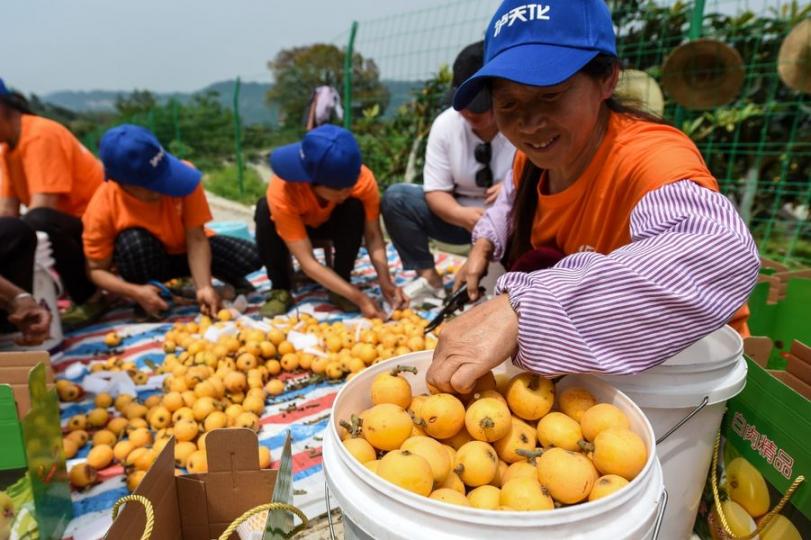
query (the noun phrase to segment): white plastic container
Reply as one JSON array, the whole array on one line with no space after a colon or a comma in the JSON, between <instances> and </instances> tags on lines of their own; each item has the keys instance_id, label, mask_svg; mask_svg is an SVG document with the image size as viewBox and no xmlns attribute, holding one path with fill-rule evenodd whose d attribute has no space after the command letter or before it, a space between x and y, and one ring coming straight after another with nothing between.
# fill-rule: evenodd
<instances>
[{"instance_id":1,"label":"white plastic container","mask_svg":"<svg viewBox=\"0 0 811 540\"><path fill-rule=\"evenodd\" d=\"M625 411L631 421L632 429L641 435L649 450L648 461L640 474L625 488L608 497L591 503L543 512L496 512L450 505L411 493L384 480L365 468L350 455L341 444L337 429L338 421L371 406L370 387L375 376L399 364L417 366L419 375L405 374L417 394L426 391L424 375L431 361L432 351L426 351L402 356L373 366L357 375L337 394L323 446L323 461L328 487L342 509L345 538L366 540L461 539L484 538L537 539L640 540L652 538L659 510L662 506L663 484L660 465L655 455L655 442L652 428L642 412L627 396L592 376L568 376L556 384L559 389L574 385L586 387L601 401L613 403Z\"/></svg>"},{"instance_id":2,"label":"white plastic container","mask_svg":"<svg viewBox=\"0 0 811 540\"><path fill-rule=\"evenodd\" d=\"M61 293L61 285L56 277L52 274L54 264L48 234L37 230L37 245L35 257L32 294L37 301L44 301L47 305L52 317L50 328L50 338L40 345L28 349L50 350L60 345L63 340L63 332L57 303L57 299Z\"/></svg>"},{"instance_id":3,"label":"white plastic container","mask_svg":"<svg viewBox=\"0 0 811 540\"><path fill-rule=\"evenodd\" d=\"M657 452L664 474L664 481L670 500L664 517L661 538L668 540L684 540L690 537L711 462L715 438L721 423L727 401L742 391L746 383L747 367L742 355L743 342L737 332L727 326L707 336L659 366L635 376L599 376L603 380L616 387L636 402L649 419L658 440L692 412L707 398L707 405L667 438L657 444Z\"/></svg>"}]
</instances>

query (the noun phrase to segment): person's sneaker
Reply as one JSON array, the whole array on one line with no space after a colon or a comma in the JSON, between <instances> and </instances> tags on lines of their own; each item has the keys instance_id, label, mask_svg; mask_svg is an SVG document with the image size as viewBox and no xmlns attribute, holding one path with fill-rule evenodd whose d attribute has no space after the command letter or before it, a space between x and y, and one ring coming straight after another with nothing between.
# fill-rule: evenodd
<instances>
[{"instance_id":1,"label":"person's sneaker","mask_svg":"<svg viewBox=\"0 0 811 540\"><path fill-rule=\"evenodd\" d=\"M286 314L293 306L293 300L288 290L280 289L274 289L269 292L265 303L260 308L259 312L263 317L272 318L277 316Z\"/></svg>"},{"instance_id":2,"label":"person's sneaker","mask_svg":"<svg viewBox=\"0 0 811 540\"><path fill-rule=\"evenodd\" d=\"M345 312L355 312L359 311L359 307L347 298L332 291L328 291L328 297L329 301L341 310Z\"/></svg>"},{"instance_id":3,"label":"person's sneaker","mask_svg":"<svg viewBox=\"0 0 811 540\"><path fill-rule=\"evenodd\" d=\"M409 298L410 302L416 305L424 303L429 303L433 304L438 302L439 306L447 296L445 289L441 287L439 288L433 287L424 277L418 277L403 287L403 293Z\"/></svg>"},{"instance_id":4,"label":"person's sneaker","mask_svg":"<svg viewBox=\"0 0 811 540\"><path fill-rule=\"evenodd\" d=\"M70 330L89 325L99 320L109 309L109 305L107 301L103 299L95 301L89 301L83 304L79 305L74 304L60 315L62 325L65 330Z\"/></svg>"}]
</instances>

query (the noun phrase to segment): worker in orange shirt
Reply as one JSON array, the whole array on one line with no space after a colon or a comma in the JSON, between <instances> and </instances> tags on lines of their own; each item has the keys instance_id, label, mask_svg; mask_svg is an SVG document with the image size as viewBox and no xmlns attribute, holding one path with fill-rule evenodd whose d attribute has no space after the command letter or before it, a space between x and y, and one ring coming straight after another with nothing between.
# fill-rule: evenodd
<instances>
[{"instance_id":1,"label":"worker in orange shirt","mask_svg":"<svg viewBox=\"0 0 811 540\"><path fill-rule=\"evenodd\" d=\"M196 298L203 313L215 314L220 306L221 298L212 285L212 275L238 288L246 284L245 276L261 267L255 245L248 240L212 234L203 227L212 217L201 181L202 173L165 150L154 135L143 127L124 124L108 130L100 141L100 153L108 180L99 188L90 203L84 216L84 248L92 281L101 288L133 300L150 316L157 316L169 307L165 298L161 297L161 282L191 275L196 289Z\"/></svg>"},{"instance_id":2,"label":"worker in orange shirt","mask_svg":"<svg viewBox=\"0 0 811 540\"><path fill-rule=\"evenodd\" d=\"M82 250L82 216L94 192L103 181L103 169L101 164L75 137L68 129L56 122L33 114L26 100L21 94L10 91L0 78L0 217L20 217L21 204L28 208L22 219L35 230L47 232L52 246L56 269L76 308L63 317L63 322L68 325L90 322L103 312L104 306L96 292L96 288L86 275L86 265Z\"/></svg>"},{"instance_id":3,"label":"worker in orange shirt","mask_svg":"<svg viewBox=\"0 0 811 540\"><path fill-rule=\"evenodd\" d=\"M290 254L296 257L304 273L330 291L330 300L343 309L353 311L356 305L365 317L384 317L383 312L377 302L351 284L351 275L361 243L364 237L371 262L376 271L384 298L394 309L405 303L405 298L390 276L380 220L380 197L378 185L371 170L362 164L360 150L350 131L327 123L308 132L302 141L276 149L269 158L274 174L268 186L267 195L258 201L255 213L257 247L272 283L272 290L261 312L268 317L286 312L293 305L289 292L292 286ZM335 254L333 268L320 264L313 255L311 239L328 239L333 242Z\"/></svg>"}]
</instances>

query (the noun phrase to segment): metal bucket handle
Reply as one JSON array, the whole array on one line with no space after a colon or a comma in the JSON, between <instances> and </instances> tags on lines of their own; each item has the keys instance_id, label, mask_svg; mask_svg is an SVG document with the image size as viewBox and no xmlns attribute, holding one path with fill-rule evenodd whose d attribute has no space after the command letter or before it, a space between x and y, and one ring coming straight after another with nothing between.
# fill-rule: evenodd
<instances>
[{"instance_id":1,"label":"metal bucket handle","mask_svg":"<svg viewBox=\"0 0 811 540\"><path fill-rule=\"evenodd\" d=\"M680 428L704 408L708 405L709 400L709 396L705 396L700 404L696 407L688 414L663 435L656 440L656 444L659 445Z\"/></svg>"},{"instance_id":2,"label":"metal bucket handle","mask_svg":"<svg viewBox=\"0 0 811 540\"><path fill-rule=\"evenodd\" d=\"M330 540L336 540L336 538L332 516L332 512L330 498L330 492L328 484L325 477L325 497L327 513L327 517L329 530Z\"/></svg>"},{"instance_id":3,"label":"metal bucket handle","mask_svg":"<svg viewBox=\"0 0 811 540\"><path fill-rule=\"evenodd\" d=\"M668 493L666 489L663 489L662 494L660 497L659 508L657 514L652 540L658 540L664 517L668 501Z\"/></svg>"}]
</instances>

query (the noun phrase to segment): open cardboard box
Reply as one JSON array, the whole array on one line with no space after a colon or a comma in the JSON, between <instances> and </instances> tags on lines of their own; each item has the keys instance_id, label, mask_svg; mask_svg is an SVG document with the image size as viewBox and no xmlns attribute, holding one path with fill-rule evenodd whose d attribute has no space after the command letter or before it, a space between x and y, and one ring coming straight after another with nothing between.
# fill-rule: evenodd
<instances>
[{"instance_id":1,"label":"open cardboard box","mask_svg":"<svg viewBox=\"0 0 811 540\"><path fill-rule=\"evenodd\" d=\"M790 350L780 355L787 361L786 370L777 370L767 369L767 363L772 353L773 343L769 337L749 337L744 342L744 350L747 355L770 374L807 399L811 401L811 347L797 340L793 341Z\"/></svg>"},{"instance_id":2,"label":"open cardboard box","mask_svg":"<svg viewBox=\"0 0 811 540\"><path fill-rule=\"evenodd\" d=\"M53 384L53 373L48 352L38 351L0 353L0 465L0 491L11 499L13 516L4 516L10 532L21 538L37 529L40 538L60 538L72 516L72 506L62 443L58 400ZM34 522L25 518L29 511L34 515ZM4 529L0 526L0 538L4 538Z\"/></svg>"},{"instance_id":3,"label":"open cardboard box","mask_svg":"<svg viewBox=\"0 0 811 540\"><path fill-rule=\"evenodd\" d=\"M279 470L264 470L259 468L257 436L252 430L239 428L214 429L206 437L208 473L175 476L174 437L163 449L135 492L151 501L154 512L154 527L151 540L207 540L216 539L237 518L250 509L274 500L274 489L280 486L290 487L290 481L279 478ZM145 527L145 511L142 505L129 503L114 521L105 538L111 540L140 540ZM291 442L288 435L283 452L289 455ZM235 532L230 539L239 540Z\"/></svg>"}]
</instances>

